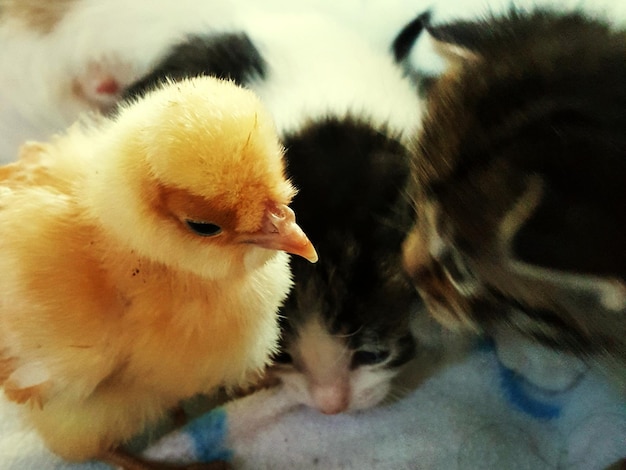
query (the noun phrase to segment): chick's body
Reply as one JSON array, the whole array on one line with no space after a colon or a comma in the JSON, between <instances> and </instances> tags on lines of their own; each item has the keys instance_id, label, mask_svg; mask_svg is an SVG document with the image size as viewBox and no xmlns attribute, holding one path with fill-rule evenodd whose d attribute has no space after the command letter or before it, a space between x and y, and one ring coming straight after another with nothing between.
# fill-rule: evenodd
<instances>
[{"instance_id":1,"label":"chick's body","mask_svg":"<svg viewBox=\"0 0 626 470\"><path fill-rule=\"evenodd\" d=\"M276 312L292 284L285 250L315 260L314 250L286 206L295 192L283 174L282 151L267 115L252 94L228 82L202 78L164 87L122 110L114 120L74 128L50 144L28 144L18 162L0 169L0 377L7 398L24 405L24 410L49 447L64 458L78 460L96 457L131 437L180 400L222 385L237 385L265 365L277 342Z\"/></svg>"}]
</instances>

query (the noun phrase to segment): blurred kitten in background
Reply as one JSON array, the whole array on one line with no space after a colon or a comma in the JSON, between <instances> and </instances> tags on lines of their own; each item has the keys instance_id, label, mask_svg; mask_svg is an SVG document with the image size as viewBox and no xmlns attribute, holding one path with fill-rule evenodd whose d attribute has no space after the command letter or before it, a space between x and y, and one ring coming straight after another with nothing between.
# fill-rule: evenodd
<instances>
[{"instance_id":1,"label":"blurred kitten in background","mask_svg":"<svg viewBox=\"0 0 626 470\"><path fill-rule=\"evenodd\" d=\"M536 385L550 389L567 389L590 364L598 367L623 386L626 379L626 226L624 206L626 199L626 44L624 32L601 18L575 11L561 12L539 9L529 12L510 10L506 15L430 26L424 16L412 27L416 34L396 43L396 53L410 54L411 40L428 41L431 48L443 58L446 70L441 78L434 77L428 91L429 103L423 129L417 136L410 188L416 215L415 227L405 244L405 265L433 315L448 327L485 332L494 336L501 361ZM419 35L419 21L426 20L427 34Z\"/></svg>"}]
</instances>

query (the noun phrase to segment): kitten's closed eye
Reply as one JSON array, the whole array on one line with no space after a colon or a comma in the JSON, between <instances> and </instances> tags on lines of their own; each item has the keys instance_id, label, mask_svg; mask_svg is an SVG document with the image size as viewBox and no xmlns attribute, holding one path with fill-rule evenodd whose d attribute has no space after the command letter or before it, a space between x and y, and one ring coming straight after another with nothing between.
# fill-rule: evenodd
<instances>
[{"instance_id":1,"label":"kitten's closed eye","mask_svg":"<svg viewBox=\"0 0 626 470\"><path fill-rule=\"evenodd\" d=\"M372 365L380 364L387 360L390 356L390 352L385 350L383 351L379 351L357 350L352 354L351 368L354 369L361 366Z\"/></svg>"},{"instance_id":2,"label":"kitten's closed eye","mask_svg":"<svg viewBox=\"0 0 626 470\"><path fill-rule=\"evenodd\" d=\"M379 351L357 350L352 354L351 367L353 370L361 366L381 364L390 358L391 354L388 350ZM282 351L273 356L272 360L275 364L284 365L293 364L293 358L288 352Z\"/></svg>"}]
</instances>

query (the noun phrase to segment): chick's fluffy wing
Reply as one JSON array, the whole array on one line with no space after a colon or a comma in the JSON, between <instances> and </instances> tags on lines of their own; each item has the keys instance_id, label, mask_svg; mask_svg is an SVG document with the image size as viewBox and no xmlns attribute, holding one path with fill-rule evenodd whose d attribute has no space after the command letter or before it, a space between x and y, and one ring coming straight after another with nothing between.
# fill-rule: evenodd
<instances>
[{"instance_id":1,"label":"chick's fluffy wing","mask_svg":"<svg viewBox=\"0 0 626 470\"><path fill-rule=\"evenodd\" d=\"M73 394L86 395L108 374L113 366L105 360L96 347L91 354L83 349L94 347L93 341L88 340L90 331L99 327L86 317L84 324L76 323L66 314L71 308L92 307L104 298L98 291L106 292L106 283L100 278L97 266L85 257L77 256L72 247L89 246L89 226L82 220L72 195L71 173L56 172L46 144L32 144L24 145L21 157L17 162L0 168L0 278L0 288L3 294L0 300L0 381L8 398L19 403L30 401L38 405L43 404L48 397L67 387L74 389ZM79 362L76 354L77 348L82 349ZM63 269L73 264L79 269Z\"/></svg>"}]
</instances>

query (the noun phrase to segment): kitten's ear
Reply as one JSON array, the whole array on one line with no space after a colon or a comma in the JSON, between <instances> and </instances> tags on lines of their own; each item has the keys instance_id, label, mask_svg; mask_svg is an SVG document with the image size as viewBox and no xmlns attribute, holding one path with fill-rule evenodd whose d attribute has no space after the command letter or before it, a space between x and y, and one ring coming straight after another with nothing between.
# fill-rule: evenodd
<instances>
[{"instance_id":1,"label":"kitten's ear","mask_svg":"<svg viewBox=\"0 0 626 470\"><path fill-rule=\"evenodd\" d=\"M529 177L526 189L502 220L499 229L499 249L510 270L523 278L539 281L572 293L584 300L592 300L610 311L626 312L626 282L624 278L623 252L611 252L611 247L619 249L624 245L616 228L612 234L608 228L598 227L599 222L589 221L583 217L574 217L568 212L572 207L564 207L561 200L554 198L539 175Z\"/></svg>"},{"instance_id":2,"label":"kitten's ear","mask_svg":"<svg viewBox=\"0 0 626 470\"><path fill-rule=\"evenodd\" d=\"M443 26L435 27L427 27L421 47L421 54L422 58L439 58L441 73L445 73L460 67L464 63L468 62L479 61L480 57L474 47L474 42L472 33L476 32L476 26L465 23L454 23Z\"/></svg>"},{"instance_id":3,"label":"kitten's ear","mask_svg":"<svg viewBox=\"0 0 626 470\"><path fill-rule=\"evenodd\" d=\"M409 59L412 52L428 23L431 15L429 11L422 13L406 25L402 29L395 38L391 48L396 62L401 63Z\"/></svg>"},{"instance_id":4,"label":"kitten's ear","mask_svg":"<svg viewBox=\"0 0 626 470\"><path fill-rule=\"evenodd\" d=\"M436 26L431 23L431 12L424 12L406 25L396 37L391 47L396 61L404 67L408 75L416 79L419 84L426 92L434 80L442 75L460 66L463 62L479 60L479 56L473 50L474 41L478 27L474 24L466 22L459 22Z\"/></svg>"}]
</instances>

